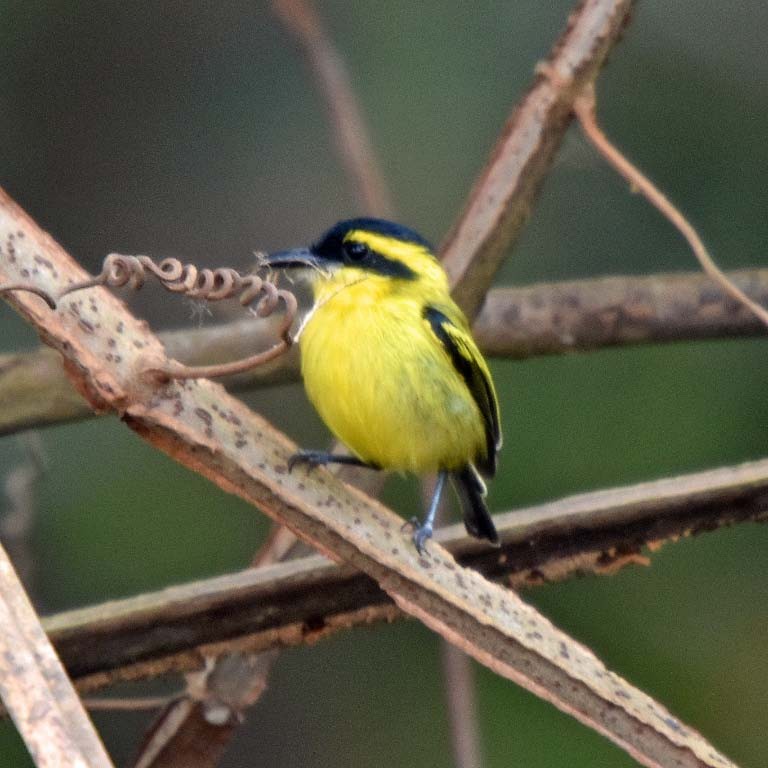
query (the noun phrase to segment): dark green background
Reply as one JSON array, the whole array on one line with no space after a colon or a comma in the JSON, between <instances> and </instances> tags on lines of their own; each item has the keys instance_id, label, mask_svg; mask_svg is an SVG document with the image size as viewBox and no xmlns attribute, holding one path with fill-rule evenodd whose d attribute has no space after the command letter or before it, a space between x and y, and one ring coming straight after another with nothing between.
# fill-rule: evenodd
<instances>
[{"instance_id":1,"label":"dark green background","mask_svg":"<svg viewBox=\"0 0 768 768\"><path fill-rule=\"evenodd\" d=\"M199 264L249 265L252 250L306 243L335 220L360 212L335 157L322 104L295 45L261 2L61 3L0 1L0 184L91 271L108 251L182 256ZM765 341L756 340L633 349L493 365L502 400L506 443L490 500L496 511L565 494L754 459L768 454ZM459 210L508 112L564 25L571 2L331 2L320 8L352 74L402 220L438 242ZM767 235L768 7L762 0L731 4L710 0L644 1L599 82L600 111L609 132L691 217L723 267L764 265ZM526 594L552 620L594 649L610 666L663 702L745 768L766 766L768 693L768 578L764 567L768 528L746 525L663 548L649 567L542 588ZM31 586L38 604L47 612L243 567L266 530L265 518L148 448L113 418L42 431L49 469L39 485L39 517L31 541L37 565ZM225 766L449 766L448 728L441 695L437 639L414 621L354 631L314 647L284 653L266 694L231 747ZM569 136L526 231L498 278L501 285L580 276L694 269L693 257L667 223L625 188L575 132ZM487 670L478 670L480 716L487 765L624 767L635 763L603 739ZM307 446L321 446L327 437L298 388L249 394L247 401ZM114 714L95 717L117 762L126 762L146 722L145 716ZM193 325L188 305L150 288L134 304L157 327ZM0 313L2 351L35 346L34 335L4 306ZM26 766L30 763L10 724L0 725L0 766ZM388 498L403 513L413 512L416 484L396 481ZM0 442L0 475L22 459L14 438Z\"/></svg>"}]
</instances>

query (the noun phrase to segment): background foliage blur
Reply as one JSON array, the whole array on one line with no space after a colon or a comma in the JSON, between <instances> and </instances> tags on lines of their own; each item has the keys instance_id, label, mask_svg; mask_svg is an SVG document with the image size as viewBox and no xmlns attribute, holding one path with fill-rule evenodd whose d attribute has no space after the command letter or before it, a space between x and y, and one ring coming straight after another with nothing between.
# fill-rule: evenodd
<instances>
[{"instance_id":1,"label":"background foliage blur","mask_svg":"<svg viewBox=\"0 0 768 768\"><path fill-rule=\"evenodd\" d=\"M179 256L203 265L249 266L253 250L306 243L336 220L359 212L334 153L323 106L293 41L262 2L66 3L2 0L0 4L0 184L92 272L109 251ZM765 340L632 349L492 365L502 395L505 446L490 503L496 511L581 491L764 457L768 452ZM571 1L387 2L327 0L318 7L349 67L402 220L438 242L456 215L508 112L566 22ZM733 6L713 0L645 1L597 85L606 130L695 221L722 267L766 264L768 137L768 4L753 0ZM768 614L767 528L746 525L666 547L654 557L652 567L536 589L526 597L623 675L658 698L742 766L765 766ZM31 590L46 613L244 566L266 530L266 519L145 446L113 418L43 431L48 470L39 484L39 516L31 541L36 563ZM357 631L282 656L267 692L229 752L226 766L447 765L450 760L435 638L415 621ZM497 281L513 284L594 275L695 269L693 258L667 223L625 187L574 132L568 139L528 228ZM604 740L487 670L478 670L480 714L488 766L629 766L635 763ZM297 386L247 395L247 401L306 446L323 446L327 436ZM150 288L131 302L158 328L194 324L188 305ZM119 714L95 717L118 764L129 757L148 718ZM6 307L1 307L1 352L33 347L36 338ZM11 725L0 725L0 762L7 767L31 765ZM415 481L394 480L386 497L400 511L412 511L418 494ZM0 475L24 458L17 439L0 441Z\"/></svg>"}]
</instances>

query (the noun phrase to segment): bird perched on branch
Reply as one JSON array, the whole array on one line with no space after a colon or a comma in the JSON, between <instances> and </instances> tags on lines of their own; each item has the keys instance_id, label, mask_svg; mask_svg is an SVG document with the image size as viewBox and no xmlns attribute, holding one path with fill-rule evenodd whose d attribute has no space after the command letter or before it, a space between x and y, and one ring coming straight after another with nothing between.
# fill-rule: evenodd
<instances>
[{"instance_id":1,"label":"bird perched on branch","mask_svg":"<svg viewBox=\"0 0 768 768\"><path fill-rule=\"evenodd\" d=\"M432 535L435 516L447 477L451 478L460 500L467 532L496 544L499 538L485 503L486 487L480 476L493 477L501 441L498 404L489 369L472 337L466 317L450 297L447 277L428 243L414 231L387 221L367 217L339 222L311 246L271 254L265 258L269 267L297 270L310 281L315 302L297 332L301 353L301 367L307 394L329 429L352 451L352 457L305 450L293 455L288 466L338 463L417 473L437 472L436 488L424 521L414 525L413 542L420 553Z\"/></svg>"}]
</instances>

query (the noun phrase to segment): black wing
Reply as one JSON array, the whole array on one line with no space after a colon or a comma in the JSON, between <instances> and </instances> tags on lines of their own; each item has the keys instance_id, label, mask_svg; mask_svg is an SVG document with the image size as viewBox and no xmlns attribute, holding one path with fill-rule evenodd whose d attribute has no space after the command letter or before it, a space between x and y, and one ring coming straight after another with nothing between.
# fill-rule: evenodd
<instances>
[{"instance_id":1,"label":"black wing","mask_svg":"<svg viewBox=\"0 0 768 768\"><path fill-rule=\"evenodd\" d=\"M486 438L486 456L476 459L477 467L487 476L492 477L496 469L496 454L501 445L501 437L498 402L489 370L468 329L460 324L451 320L449 316L435 307L427 306L424 310L424 316L432 330L448 354L455 369L460 373L479 408L484 422Z\"/></svg>"}]
</instances>

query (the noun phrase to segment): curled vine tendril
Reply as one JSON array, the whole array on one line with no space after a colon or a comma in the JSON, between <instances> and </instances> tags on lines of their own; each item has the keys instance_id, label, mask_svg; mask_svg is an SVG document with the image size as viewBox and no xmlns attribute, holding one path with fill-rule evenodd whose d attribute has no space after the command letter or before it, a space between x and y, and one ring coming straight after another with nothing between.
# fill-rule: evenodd
<instances>
[{"instance_id":1,"label":"curled vine tendril","mask_svg":"<svg viewBox=\"0 0 768 768\"><path fill-rule=\"evenodd\" d=\"M24 284L10 284L6 285L0 285L0 295L15 291L22 291L32 293L43 299L52 310L56 310L57 306L55 300L45 291L35 286Z\"/></svg>"},{"instance_id":2,"label":"curled vine tendril","mask_svg":"<svg viewBox=\"0 0 768 768\"><path fill-rule=\"evenodd\" d=\"M278 330L279 342L261 353L229 363L206 366L188 366L172 361L164 367L147 372L164 379L208 378L240 373L272 360L287 350L294 341L289 331L298 312L298 304L294 294L255 274L243 275L231 268L201 269L174 258L166 258L156 264L150 257L142 255L135 256L112 253L105 257L101 273L90 279L70 286L59 294L59 299L74 292L100 285L116 288L126 286L138 291L143 286L148 275L155 277L167 290L205 301L236 299L245 307L257 302L251 309L260 318L270 317L282 302L285 308L284 318Z\"/></svg>"}]
</instances>

